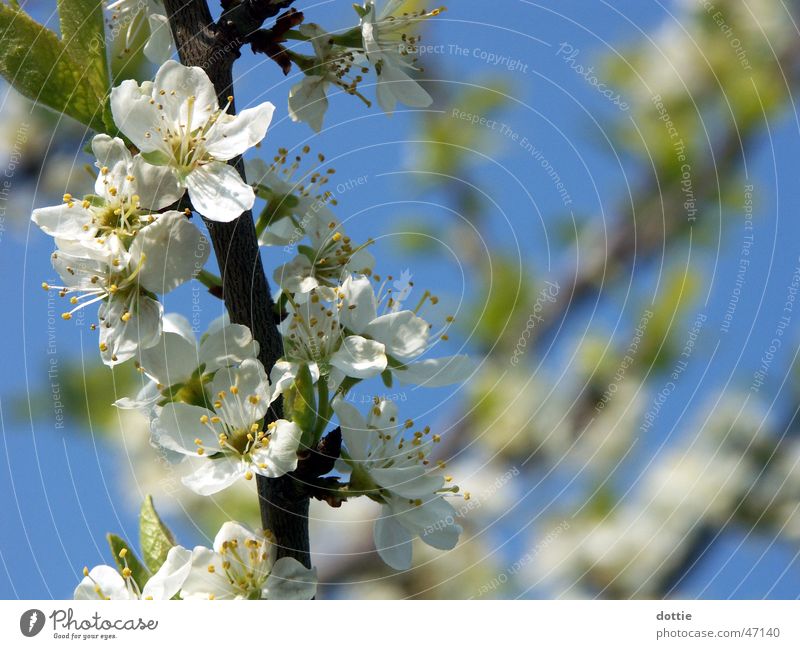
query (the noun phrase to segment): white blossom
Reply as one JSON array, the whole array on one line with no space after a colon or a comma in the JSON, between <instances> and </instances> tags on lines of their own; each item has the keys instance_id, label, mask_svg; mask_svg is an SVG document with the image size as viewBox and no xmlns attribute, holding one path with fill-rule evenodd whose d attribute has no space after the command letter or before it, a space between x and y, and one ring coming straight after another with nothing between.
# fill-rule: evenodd
<instances>
[{"instance_id":1,"label":"white blossom","mask_svg":"<svg viewBox=\"0 0 800 649\"><path fill-rule=\"evenodd\" d=\"M156 64L160 64L170 58L174 48L174 44L165 8L161 0L116 0L108 5L108 9L112 12L112 29L125 32L125 51L129 51L131 45L135 40L138 33L146 22L149 30L149 34L142 51L150 61Z\"/></svg>"},{"instance_id":2,"label":"white blossom","mask_svg":"<svg viewBox=\"0 0 800 649\"><path fill-rule=\"evenodd\" d=\"M259 235L259 244L266 246L278 245L287 246L295 244L303 238L307 231L318 231L337 221L328 205L333 200L328 192L314 193L328 182L328 174L316 173L308 174L297 179L293 177L298 168L296 159L288 168L280 169L277 163L267 166L263 160L257 158L246 162L247 174L256 191L257 196L267 202L266 209L268 219ZM278 161L285 159L284 149Z\"/></svg>"},{"instance_id":3,"label":"white blossom","mask_svg":"<svg viewBox=\"0 0 800 649\"><path fill-rule=\"evenodd\" d=\"M248 327L230 323L226 315L212 322L207 331L198 342L188 320L179 314L172 313L164 316L162 336L156 345L140 350L136 367L148 379L134 399L124 398L117 401L115 405L124 408L143 408L155 403L162 398L168 397L172 400L210 402L205 388L219 368L239 366L244 360L258 358L259 344L254 340Z\"/></svg>"},{"instance_id":4,"label":"white blossom","mask_svg":"<svg viewBox=\"0 0 800 649\"><path fill-rule=\"evenodd\" d=\"M167 293L197 274L208 255L208 246L199 230L189 222L182 212L163 213L157 220L138 231L128 250L118 235L112 234L102 240L102 247L82 248L79 244L61 248L52 254L53 266L64 282L64 286L42 286L58 290L61 296L69 296L73 309L61 316L68 321L77 310L99 302L100 351L104 364L113 366L133 357L139 348L146 348L157 344L161 334L163 308L154 295Z\"/></svg>"},{"instance_id":5,"label":"white blossom","mask_svg":"<svg viewBox=\"0 0 800 649\"><path fill-rule=\"evenodd\" d=\"M374 526L375 545L382 559L393 568L403 570L411 567L412 541L416 536L435 549L448 550L456 546L462 528L455 523L455 509L442 495L456 490L444 487L447 478L428 469L428 450L439 437L431 436L429 429L415 432L411 439L404 438L396 406L392 401L379 400L373 405L366 421L355 407L338 398L334 402L334 409L339 420L346 452L346 464L351 471L351 489L356 493L362 490L383 504L381 513ZM414 422L403 422L402 427L406 428Z\"/></svg>"},{"instance_id":6,"label":"white blossom","mask_svg":"<svg viewBox=\"0 0 800 649\"><path fill-rule=\"evenodd\" d=\"M237 522L225 522L216 536L212 549L201 546L196 547L193 552L191 572L184 583L180 594L183 599L278 599L309 600L316 595L316 571L305 567L294 558L284 557L276 560L277 549L269 532L254 532Z\"/></svg>"},{"instance_id":7,"label":"white blossom","mask_svg":"<svg viewBox=\"0 0 800 649\"><path fill-rule=\"evenodd\" d=\"M183 478L183 483L199 495L209 495L219 492L243 478L249 480L256 474L272 478L281 476L295 469L301 432L295 423L284 420L270 423L266 428L261 424L273 399L268 379L260 362L253 359L245 359L239 367L223 368L216 373L209 387L214 399L213 410L195 405L174 402L166 404L152 423L152 440L155 445L180 456L199 458L200 465L194 472Z\"/></svg>"},{"instance_id":8,"label":"white blossom","mask_svg":"<svg viewBox=\"0 0 800 649\"><path fill-rule=\"evenodd\" d=\"M321 131L325 114L328 108L327 92L330 86L338 87L348 94L358 94L356 88L360 77L349 79L350 69L363 57L351 48L336 45L331 36L317 25L312 23L307 23L300 26L299 30L303 36L310 40L314 49L314 57L312 61L303 66L305 73L302 80L290 89L288 101L288 108L291 119L296 122L306 122L317 132Z\"/></svg>"},{"instance_id":9,"label":"white blossom","mask_svg":"<svg viewBox=\"0 0 800 649\"><path fill-rule=\"evenodd\" d=\"M128 79L111 91L111 107L115 122L122 132L138 147L147 161L170 168L180 185L187 189L194 208L209 219L230 222L254 205L255 195L253 189L243 181L237 170L227 163L264 139L275 107L267 101L233 116L226 112L227 107L220 108L213 85L205 72L200 67L187 67L171 60L163 64L157 73L154 81L140 84Z\"/></svg>"},{"instance_id":10,"label":"white blossom","mask_svg":"<svg viewBox=\"0 0 800 649\"><path fill-rule=\"evenodd\" d=\"M170 549L163 565L148 580L141 588L133 579L130 570L126 565L121 574L116 569L106 565L95 566L91 571L84 569L84 578L74 591L74 600L169 600L178 593L192 570L192 552L177 545Z\"/></svg>"},{"instance_id":11,"label":"white blossom","mask_svg":"<svg viewBox=\"0 0 800 649\"><path fill-rule=\"evenodd\" d=\"M296 300L303 301L310 292L315 289L320 297L329 302L335 301L341 283L353 273L370 273L375 265L375 258L367 249L369 243L358 246L353 244L350 238L344 234L337 221L333 220L325 224L316 223L305 230L311 245L300 248L300 253L289 262L278 267L275 271L273 277L275 281L285 292L293 294Z\"/></svg>"},{"instance_id":12,"label":"white blossom","mask_svg":"<svg viewBox=\"0 0 800 649\"><path fill-rule=\"evenodd\" d=\"M410 0L387 0L382 10L378 13L374 0L368 0L360 11L363 45L366 57L375 68L378 77L377 90L378 102L385 112L392 114L398 101L412 107L428 107L432 102L430 95L409 75L409 71L417 70L415 57L419 38L416 32L420 23L424 20L439 14L441 9L430 11L412 9Z\"/></svg>"},{"instance_id":13,"label":"white blossom","mask_svg":"<svg viewBox=\"0 0 800 649\"><path fill-rule=\"evenodd\" d=\"M168 207L179 199L182 192L168 169L148 164L140 155L132 156L121 139L99 134L92 139L92 147L99 173L95 182L95 193L79 201L70 194L64 194L64 204L34 210L32 219L45 233L54 237L59 241L77 241L88 242L93 238L117 234L124 237L133 235L136 231L156 218L155 211Z\"/></svg>"}]
</instances>

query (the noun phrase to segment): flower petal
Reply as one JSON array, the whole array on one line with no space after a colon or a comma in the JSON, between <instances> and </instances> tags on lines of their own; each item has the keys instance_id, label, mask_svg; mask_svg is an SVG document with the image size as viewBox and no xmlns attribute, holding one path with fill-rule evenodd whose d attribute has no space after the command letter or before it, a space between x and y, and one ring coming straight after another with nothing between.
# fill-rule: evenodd
<instances>
[{"instance_id":1,"label":"flower petal","mask_svg":"<svg viewBox=\"0 0 800 649\"><path fill-rule=\"evenodd\" d=\"M226 458L207 460L191 474L184 477L182 483L197 494L203 496L209 496L225 489L244 477L247 467L241 462Z\"/></svg>"},{"instance_id":2,"label":"flower petal","mask_svg":"<svg viewBox=\"0 0 800 649\"><path fill-rule=\"evenodd\" d=\"M199 361L204 364L206 372L212 372L222 367L226 367L240 363L247 359L256 359L259 352L259 343L253 339L250 329L243 325L229 324L204 336L200 343L199 354Z\"/></svg>"},{"instance_id":3,"label":"flower petal","mask_svg":"<svg viewBox=\"0 0 800 649\"><path fill-rule=\"evenodd\" d=\"M157 572L150 578L142 590L142 599L168 600L178 593L190 573L192 566L192 551L180 546L175 546L170 549L164 562Z\"/></svg>"},{"instance_id":4,"label":"flower petal","mask_svg":"<svg viewBox=\"0 0 800 649\"><path fill-rule=\"evenodd\" d=\"M366 379L376 376L385 370L388 362L386 357L384 345L378 341L366 339L361 336L349 336L344 339L340 348L331 356L330 364L341 370L348 376L355 378Z\"/></svg>"},{"instance_id":5,"label":"flower petal","mask_svg":"<svg viewBox=\"0 0 800 649\"><path fill-rule=\"evenodd\" d=\"M194 277L202 268L210 252L210 244L197 227L192 224L182 212L170 211L162 214L156 221L140 230L129 250L134 259L144 258L138 277L140 284L150 291L161 294L167 293Z\"/></svg>"},{"instance_id":6,"label":"flower petal","mask_svg":"<svg viewBox=\"0 0 800 649\"><path fill-rule=\"evenodd\" d=\"M245 211L251 209L255 201L255 194L251 186L245 183L235 168L223 162L215 161L198 167L188 175L185 182L190 198L195 209L202 215L211 220L223 222L229 222L237 218Z\"/></svg>"},{"instance_id":7,"label":"flower petal","mask_svg":"<svg viewBox=\"0 0 800 649\"><path fill-rule=\"evenodd\" d=\"M316 75L309 75L290 89L288 100L288 111L291 119L295 122L307 122L315 132L320 132L329 103L326 94L328 82L325 77Z\"/></svg>"},{"instance_id":8,"label":"flower petal","mask_svg":"<svg viewBox=\"0 0 800 649\"><path fill-rule=\"evenodd\" d=\"M456 355L454 356L431 359L410 363L402 368L394 368L393 372L400 382L407 384L414 384L431 388L445 386L464 381L474 369L474 364L467 355Z\"/></svg>"},{"instance_id":9,"label":"flower petal","mask_svg":"<svg viewBox=\"0 0 800 649\"><path fill-rule=\"evenodd\" d=\"M217 398L220 405L215 409L224 422L236 428L247 430L256 422L264 417L272 400L272 396L268 378L260 361L252 358L243 361L239 367L224 367L218 370L210 386L212 394Z\"/></svg>"},{"instance_id":10,"label":"flower petal","mask_svg":"<svg viewBox=\"0 0 800 649\"><path fill-rule=\"evenodd\" d=\"M45 234L62 239L81 239L93 237L96 229L92 224L92 212L81 207L79 203L72 203L72 207L65 203L61 205L33 210L32 219Z\"/></svg>"},{"instance_id":11,"label":"flower petal","mask_svg":"<svg viewBox=\"0 0 800 649\"><path fill-rule=\"evenodd\" d=\"M387 353L400 359L408 359L419 355L425 350L430 330L427 322L415 315L412 311L405 310L394 313L390 313L377 317L366 328L364 333L374 339L381 342L385 345Z\"/></svg>"},{"instance_id":12,"label":"flower petal","mask_svg":"<svg viewBox=\"0 0 800 649\"><path fill-rule=\"evenodd\" d=\"M261 475L271 478L279 477L296 469L298 461L297 453L302 435L302 431L296 423L285 420L278 420L272 429L267 447L258 450L253 453L254 470Z\"/></svg>"},{"instance_id":13,"label":"flower petal","mask_svg":"<svg viewBox=\"0 0 800 649\"><path fill-rule=\"evenodd\" d=\"M121 575L113 567L102 565L93 568L74 591L74 600L99 600L103 599L118 600L129 600L134 598ZM98 587L101 592L96 592Z\"/></svg>"},{"instance_id":14,"label":"flower petal","mask_svg":"<svg viewBox=\"0 0 800 649\"><path fill-rule=\"evenodd\" d=\"M179 402L173 402L165 404L159 414L151 423L151 440L154 445L163 448L188 456L199 457L198 448L202 446L206 452L211 453L219 451L219 434L226 432L222 424L212 422L214 413L201 407ZM204 419L208 417L208 423L201 423ZM201 444L196 444L194 440L200 440Z\"/></svg>"},{"instance_id":15,"label":"flower petal","mask_svg":"<svg viewBox=\"0 0 800 649\"><path fill-rule=\"evenodd\" d=\"M377 301L372 284L366 276L352 276L345 279L342 285L342 290L345 294L341 311L341 320L345 327L358 334L363 334L369 323L377 317Z\"/></svg>"},{"instance_id":16,"label":"flower petal","mask_svg":"<svg viewBox=\"0 0 800 649\"><path fill-rule=\"evenodd\" d=\"M412 559L412 537L404 527L398 523L391 511L388 507L384 506L381 510L380 516L374 523L374 540L376 548L382 560L395 570L406 570L411 567Z\"/></svg>"},{"instance_id":17,"label":"flower petal","mask_svg":"<svg viewBox=\"0 0 800 649\"><path fill-rule=\"evenodd\" d=\"M146 58L152 62L159 65L169 59L172 53L173 47L173 40L168 20L165 15L155 14L149 14L148 19L150 30L150 35L142 50Z\"/></svg>"},{"instance_id":18,"label":"flower petal","mask_svg":"<svg viewBox=\"0 0 800 649\"><path fill-rule=\"evenodd\" d=\"M282 557L275 562L262 593L264 599L277 600L309 600L315 597L317 588L317 577L315 569L308 569L295 559L290 557Z\"/></svg>"},{"instance_id":19,"label":"flower petal","mask_svg":"<svg viewBox=\"0 0 800 649\"><path fill-rule=\"evenodd\" d=\"M242 111L234 116L222 116L208 134L207 150L211 156L218 160L227 161L243 153L263 140L265 136L273 115L275 108L271 102L265 102L257 106Z\"/></svg>"}]
</instances>

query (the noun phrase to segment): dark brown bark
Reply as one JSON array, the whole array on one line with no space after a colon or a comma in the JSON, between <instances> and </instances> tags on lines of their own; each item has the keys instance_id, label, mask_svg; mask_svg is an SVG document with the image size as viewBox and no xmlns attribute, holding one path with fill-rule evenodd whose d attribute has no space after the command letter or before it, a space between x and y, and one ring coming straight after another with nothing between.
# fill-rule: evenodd
<instances>
[{"instance_id":1,"label":"dark brown bark","mask_svg":"<svg viewBox=\"0 0 800 649\"><path fill-rule=\"evenodd\" d=\"M252 214L248 210L232 223L222 223L205 219L220 268L224 302L233 322L249 326L260 347L259 358L268 372L283 353L282 341L277 326L270 289L262 264ZM234 94L232 68L243 42L232 27L221 28L213 22L206 0L165 0L165 5L181 61L186 65L203 67L214 85L221 105L225 105ZM289 475L274 480L256 476L263 526L275 534L279 557L292 556L310 568L308 524L309 499L295 478ZM241 160L236 160L235 165L244 178L244 170ZM280 405L277 401L272 417L280 417ZM264 5L288 3L271 3L263 0ZM231 112L236 109L231 101Z\"/></svg>"}]
</instances>

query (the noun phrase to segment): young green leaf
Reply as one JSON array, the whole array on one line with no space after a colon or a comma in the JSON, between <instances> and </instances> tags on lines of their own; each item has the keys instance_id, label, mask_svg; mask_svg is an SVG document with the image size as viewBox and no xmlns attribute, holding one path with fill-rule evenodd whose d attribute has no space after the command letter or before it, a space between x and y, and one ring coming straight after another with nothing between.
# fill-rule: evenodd
<instances>
[{"instance_id":1,"label":"young green leaf","mask_svg":"<svg viewBox=\"0 0 800 649\"><path fill-rule=\"evenodd\" d=\"M110 89L109 75L106 54L105 30L102 0L58 0L57 4L61 31L61 39L70 55L86 73L86 77L92 84L100 96L104 96Z\"/></svg>"},{"instance_id":2,"label":"young green leaf","mask_svg":"<svg viewBox=\"0 0 800 649\"><path fill-rule=\"evenodd\" d=\"M127 567L131 572L131 576L141 590L152 575L142 563L125 540L116 535L109 533L107 539L116 564L121 573Z\"/></svg>"},{"instance_id":3,"label":"young green leaf","mask_svg":"<svg viewBox=\"0 0 800 649\"><path fill-rule=\"evenodd\" d=\"M142 505L140 515L140 544L143 555L143 559L148 569L154 573L162 566L170 549L176 545L175 539L171 532L159 517L153 505L152 497L148 495Z\"/></svg>"},{"instance_id":4,"label":"young green leaf","mask_svg":"<svg viewBox=\"0 0 800 649\"><path fill-rule=\"evenodd\" d=\"M0 31L3 35L3 45L0 49L0 74L21 94L60 113L66 114L97 131L103 131L102 109L106 91L100 92L88 78L86 68L76 61L56 34L31 18L23 11L0 3Z\"/></svg>"}]
</instances>

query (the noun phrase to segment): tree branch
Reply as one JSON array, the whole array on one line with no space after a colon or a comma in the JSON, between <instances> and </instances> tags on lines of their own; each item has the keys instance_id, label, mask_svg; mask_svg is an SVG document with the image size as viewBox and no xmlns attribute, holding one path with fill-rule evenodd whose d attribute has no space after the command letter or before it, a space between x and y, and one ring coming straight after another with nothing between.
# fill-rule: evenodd
<instances>
[{"instance_id":1,"label":"tree branch","mask_svg":"<svg viewBox=\"0 0 800 649\"><path fill-rule=\"evenodd\" d=\"M232 322L249 326L260 347L259 359L268 373L283 353L282 339L278 330L270 288L262 265L252 213L248 210L232 223L221 223L205 219L220 268L223 298ZM165 6L181 61L185 65L203 67L214 85L221 105L225 105L233 94L232 67L243 41L213 22L206 0L165 0ZM274 480L256 476L263 526L275 535L279 557L291 556L310 568L308 524L308 497L297 480L291 474ZM277 401L270 416L275 419L281 416L282 405ZM233 162L244 179L244 170L241 158ZM274 7L287 4L263 0L262 5ZM231 101L231 112L236 109Z\"/></svg>"}]
</instances>

